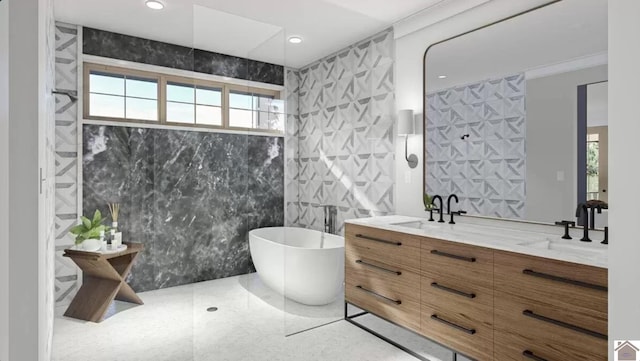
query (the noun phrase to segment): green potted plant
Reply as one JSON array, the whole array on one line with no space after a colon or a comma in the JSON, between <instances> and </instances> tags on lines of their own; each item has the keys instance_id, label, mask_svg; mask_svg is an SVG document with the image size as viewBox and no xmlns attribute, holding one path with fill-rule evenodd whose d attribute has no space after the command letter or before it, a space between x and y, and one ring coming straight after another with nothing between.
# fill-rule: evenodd
<instances>
[{"instance_id":1,"label":"green potted plant","mask_svg":"<svg viewBox=\"0 0 640 361\"><path fill-rule=\"evenodd\" d=\"M423 203L425 207L425 211L428 211L435 207L434 206L432 202L432 197L431 197L426 193L424 193L423 198Z\"/></svg>"},{"instance_id":2,"label":"green potted plant","mask_svg":"<svg viewBox=\"0 0 640 361\"><path fill-rule=\"evenodd\" d=\"M102 246L100 238L101 234L107 231L108 227L102 224L104 219L100 211L96 209L92 220L84 216L81 216L81 223L71 228L70 232L76 236L75 243L78 248L79 248L81 244L83 249L89 251L98 251Z\"/></svg>"}]
</instances>

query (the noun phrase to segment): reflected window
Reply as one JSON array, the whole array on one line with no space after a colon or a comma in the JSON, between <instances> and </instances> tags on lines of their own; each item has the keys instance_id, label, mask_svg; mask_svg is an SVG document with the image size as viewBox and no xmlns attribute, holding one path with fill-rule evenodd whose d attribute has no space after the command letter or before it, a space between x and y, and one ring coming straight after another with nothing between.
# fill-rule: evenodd
<instances>
[{"instance_id":1,"label":"reflected window","mask_svg":"<svg viewBox=\"0 0 640 361\"><path fill-rule=\"evenodd\" d=\"M587 200L598 200L600 192L599 183L600 171L599 158L600 154L599 149L599 134L597 133L587 135Z\"/></svg>"}]
</instances>

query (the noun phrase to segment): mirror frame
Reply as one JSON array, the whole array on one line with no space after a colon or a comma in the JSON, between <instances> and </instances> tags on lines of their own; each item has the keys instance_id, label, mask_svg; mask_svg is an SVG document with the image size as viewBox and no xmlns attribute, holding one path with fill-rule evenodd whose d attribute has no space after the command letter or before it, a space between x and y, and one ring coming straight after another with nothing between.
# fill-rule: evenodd
<instances>
[{"instance_id":1,"label":"mirror frame","mask_svg":"<svg viewBox=\"0 0 640 361\"><path fill-rule=\"evenodd\" d=\"M548 2L504 18L494 21L482 26L475 28L436 42L428 46L424 53L422 63L423 75L422 80L423 84L422 99L423 104L422 113L423 140L422 145L422 154L423 160L421 197L423 200L426 188L426 165L427 159L426 154L427 126L426 128L427 112L427 107L428 107L426 98L427 94L427 83L426 79L427 71L427 56L432 47L463 36L503 22L557 3L564 0L553 0ZM514 219L501 218L479 215L464 215L470 217L504 221L524 223L549 225L552 223Z\"/></svg>"}]
</instances>

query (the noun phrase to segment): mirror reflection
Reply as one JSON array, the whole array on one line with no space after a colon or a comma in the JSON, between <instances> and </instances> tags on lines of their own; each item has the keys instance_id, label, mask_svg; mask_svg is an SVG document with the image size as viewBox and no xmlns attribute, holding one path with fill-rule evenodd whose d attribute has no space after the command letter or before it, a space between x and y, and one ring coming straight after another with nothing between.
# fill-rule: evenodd
<instances>
[{"instance_id":1,"label":"mirror reflection","mask_svg":"<svg viewBox=\"0 0 640 361\"><path fill-rule=\"evenodd\" d=\"M607 225L607 123L607 0L563 0L436 44L428 49L425 59L424 191L431 196L457 194L460 208L472 215L551 223L562 220L582 221L579 204L585 203L602 210L590 225L600 228Z\"/></svg>"}]
</instances>

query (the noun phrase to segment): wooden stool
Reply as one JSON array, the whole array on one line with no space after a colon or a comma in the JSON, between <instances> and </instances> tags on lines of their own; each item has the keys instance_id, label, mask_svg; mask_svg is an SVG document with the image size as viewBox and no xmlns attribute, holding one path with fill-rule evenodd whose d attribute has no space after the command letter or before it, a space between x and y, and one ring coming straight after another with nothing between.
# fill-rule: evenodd
<instances>
[{"instance_id":1,"label":"wooden stool","mask_svg":"<svg viewBox=\"0 0 640 361\"><path fill-rule=\"evenodd\" d=\"M142 305L143 302L125 281L139 252L144 249L144 245L139 243L127 243L127 249L120 252L104 254L96 252L90 252L79 250L66 249L63 256L71 258L81 269L85 275L83 284L67 309L64 316L95 322L99 322L103 320L109 306L114 299Z\"/></svg>"}]
</instances>

